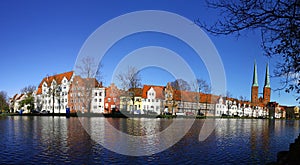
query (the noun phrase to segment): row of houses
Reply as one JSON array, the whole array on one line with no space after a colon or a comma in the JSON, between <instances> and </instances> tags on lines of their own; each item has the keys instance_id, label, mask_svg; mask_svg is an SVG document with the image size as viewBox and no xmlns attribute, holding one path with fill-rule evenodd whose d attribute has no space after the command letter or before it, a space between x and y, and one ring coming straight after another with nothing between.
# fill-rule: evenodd
<instances>
[{"instance_id":1,"label":"row of houses","mask_svg":"<svg viewBox=\"0 0 300 165\"><path fill-rule=\"evenodd\" d=\"M219 96L207 93L203 93L190 91L184 91L176 89L169 83L165 86L149 85L145 85L141 88L132 88L127 91L119 89L115 84L105 87L94 78L82 78L71 71L43 78L37 89L33 94L34 100L34 105L36 110L44 110L55 113L66 113L66 109L69 108L71 112L79 112L84 113L88 112L95 113L113 113L117 111L125 111L136 114L161 114L166 113L180 115L194 115L217 116L227 115L232 116L264 117L268 117L271 105L254 102L240 100L232 98ZM23 109L25 113L30 113L26 106L22 107L17 106L19 101L26 98L26 94L16 94L11 100L11 111L15 111ZM276 105L275 117L279 118L284 116L284 108Z\"/></svg>"}]
</instances>

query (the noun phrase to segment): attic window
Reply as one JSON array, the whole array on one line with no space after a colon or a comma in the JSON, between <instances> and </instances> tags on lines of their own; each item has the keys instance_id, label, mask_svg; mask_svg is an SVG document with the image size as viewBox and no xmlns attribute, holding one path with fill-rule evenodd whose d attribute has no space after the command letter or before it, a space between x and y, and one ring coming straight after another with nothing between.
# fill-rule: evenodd
<instances>
[{"instance_id":1,"label":"attic window","mask_svg":"<svg viewBox=\"0 0 300 165\"><path fill-rule=\"evenodd\" d=\"M66 80L62 81L65 83L66 83Z\"/></svg>"}]
</instances>

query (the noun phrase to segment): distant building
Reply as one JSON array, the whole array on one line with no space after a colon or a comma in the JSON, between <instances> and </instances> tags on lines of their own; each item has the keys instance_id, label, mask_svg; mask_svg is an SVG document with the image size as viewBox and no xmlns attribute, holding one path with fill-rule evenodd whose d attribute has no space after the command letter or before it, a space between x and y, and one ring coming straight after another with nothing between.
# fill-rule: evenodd
<instances>
[{"instance_id":1,"label":"distant building","mask_svg":"<svg viewBox=\"0 0 300 165\"><path fill-rule=\"evenodd\" d=\"M251 102L253 106L265 107L270 100L271 92L270 82L269 73L269 69L268 64L266 65L265 82L263 90L263 97L258 97L258 83L257 72L256 63L254 63L254 67L253 80L251 90Z\"/></svg>"}]
</instances>

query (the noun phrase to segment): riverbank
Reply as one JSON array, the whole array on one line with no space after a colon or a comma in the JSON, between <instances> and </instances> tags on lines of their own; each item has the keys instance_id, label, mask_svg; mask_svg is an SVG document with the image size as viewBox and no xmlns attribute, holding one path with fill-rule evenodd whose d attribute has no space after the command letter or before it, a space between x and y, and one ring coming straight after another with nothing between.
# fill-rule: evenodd
<instances>
[{"instance_id":1,"label":"riverbank","mask_svg":"<svg viewBox=\"0 0 300 165\"><path fill-rule=\"evenodd\" d=\"M275 162L269 163L269 165L284 165L288 164L289 165L296 164L300 164L300 133L299 136L296 138L294 143L291 143L288 151L281 151L277 153L277 161Z\"/></svg>"},{"instance_id":2,"label":"riverbank","mask_svg":"<svg viewBox=\"0 0 300 165\"><path fill-rule=\"evenodd\" d=\"M214 118L231 119L269 119L267 118L245 117L231 116L205 116L201 115L193 116L173 115L168 114L164 115L146 114L141 114L121 113L108 114L94 113L70 113L69 117L97 117L116 118L160 118L171 119L175 118L198 119ZM48 113L44 114L40 113L26 113L22 114L16 113L2 113L1 112L0 117L3 116L61 116L66 117L66 113ZM280 119L274 119L277 120L299 120L299 118L292 119L288 119L282 118Z\"/></svg>"}]
</instances>

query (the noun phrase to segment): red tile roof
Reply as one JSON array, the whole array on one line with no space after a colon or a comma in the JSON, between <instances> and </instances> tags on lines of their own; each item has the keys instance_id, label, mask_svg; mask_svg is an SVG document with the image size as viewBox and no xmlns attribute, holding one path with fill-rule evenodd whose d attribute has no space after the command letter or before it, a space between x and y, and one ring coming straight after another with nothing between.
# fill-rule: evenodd
<instances>
[{"instance_id":1,"label":"red tile roof","mask_svg":"<svg viewBox=\"0 0 300 165\"><path fill-rule=\"evenodd\" d=\"M68 71L70 72L60 73L62 74L57 74L52 76L48 76L44 78L43 79L39 85L37 90L37 94L41 94L42 92L42 86L45 81L49 87L50 86L53 80L57 81L57 84L61 84L62 81L64 77L69 81L73 75L73 71Z\"/></svg>"},{"instance_id":2,"label":"red tile roof","mask_svg":"<svg viewBox=\"0 0 300 165\"><path fill-rule=\"evenodd\" d=\"M156 94L156 98L163 99L164 99L164 93L163 95L164 90L164 86L147 85L144 85L142 91L142 98L147 98L147 93L151 87L155 90Z\"/></svg>"}]
</instances>

